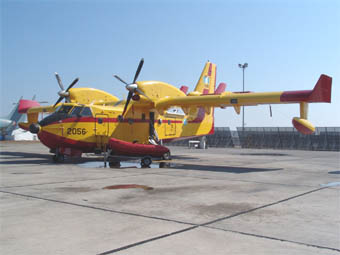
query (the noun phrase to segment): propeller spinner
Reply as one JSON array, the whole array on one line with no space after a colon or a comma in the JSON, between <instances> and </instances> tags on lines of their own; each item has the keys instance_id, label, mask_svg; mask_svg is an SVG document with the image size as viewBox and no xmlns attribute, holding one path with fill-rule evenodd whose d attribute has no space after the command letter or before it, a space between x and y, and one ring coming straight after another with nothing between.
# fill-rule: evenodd
<instances>
[{"instance_id":1,"label":"propeller spinner","mask_svg":"<svg viewBox=\"0 0 340 255\"><path fill-rule=\"evenodd\" d=\"M142 58L140 61L134 77L133 82L129 84L119 77L118 75L114 75L114 77L126 85L126 89L129 91L124 108L122 115L123 117L125 113L129 103L135 92L137 92L142 95L149 99L150 99L148 96L139 89L137 83L136 85L136 81L139 75L144 63L144 59Z\"/></svg>"},{"instance_id":2,"label":"propeller spinner","mask_svg":"<svg viewBox=\"0 0 340 255\"><path fill-rule=\"evenodd\" d=\"M58 73L55 73L56 78L60 88L61 88L61 91L58 92L59 98L57 101L54 105L55 107L64 97L66 102L69 102L69 95L70 95L68 91L78 82L79 78L77 78L70 84L66 90L65 90L59 75Z\"/></svg>"}]
</instances>

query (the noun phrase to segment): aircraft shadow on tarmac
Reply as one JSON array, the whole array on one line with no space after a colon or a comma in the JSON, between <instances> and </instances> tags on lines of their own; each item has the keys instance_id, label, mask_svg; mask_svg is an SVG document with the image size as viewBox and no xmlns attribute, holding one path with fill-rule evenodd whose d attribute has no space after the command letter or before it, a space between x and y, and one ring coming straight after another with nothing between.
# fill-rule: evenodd
<instances>
[{"instance_id":1,"label":"aircraft shadow on tarmac","mask_svg":"<svg viewBox=\"0 0 340 255\"><path fill-rule=\"evenodd\" d=\"M167 168L172 168L184 170L197 170L202 171L217 172L232 173L239 174L255 172L263 172L276 171L283 170L283 168L259 168L239 167L224 166L204 165L183 164L173 164L171 162L169 166L163 166Z\"/></svg>"},{"instance_id":2,"label":"aircraft shadow on tarmac","mask_svg":"<svg viewBox=\"0 0 340 255\"><path fill-rule=\"evenodd\" d=\"M263 172L276 171L283 170L283 168L260 168L238 167L224 166L204 165L200 165L181 163L172 162L161 165L160 164L160 168L170 168L182 170L191 170L206 171L215 172L234 173L238 174L256 172ZM10 152L2 151L0 154L0 159L5 160L0 162L0 165L5 165L18 164L16 165L25 164L56 164L52 160L50 154L29 153L25 152ZM96 157L92 158L85 157L83 158L70 158L66 160L62 164L77 164L85 162L98 161L99 158ZM193 158L184 156L177 156L177 155L173 157L174 160L179 159L197 159Z\"/></svg>"},{"instance_id":3,"label":"aircraft shadow on tarmac","mask_svg":"<svg viewBox=\"0 0 340 255\"><path fill-rule=\"evenodd\" d=\"M55 164L52 160L52 154L29 153L27 152L17 152L1 151L0 154L0 160L4 160L5 161L0 161L0 165L5 164L11 165L12 164ZM90 161L99 161L97 160L102 158L100 157L102 156L90 158L85 156L84 157L78 158L67 158L63 164L67 164L82 163ZM172 157L173 159L194 160L199 158L194 157L177 155Z\"/></svg>"},{"instance_id":4,"label":"aircraft shadow on tarmac","mask_svg":"<svg viewBox=\"0 0 340 255\"><path fill-rule=\"evenodd\" d=\"M240 153L239 155L255 156L287 156L290 154L280 153Z\"/></svg>"},{"instance_id":5,"label":"aircraft shadow on tarmac","mask_svg":"<svg viewBox=\"0 0 340 255\"><path fill-rule=\"evenodd\" d=\"M25 164L57 164L52 161L52 154L29 153L25 152L11 152L3 151L1 152L0 153L0 160L4 160L5 161L0 161L0 165L7 165L18 164L16 165ZM98 158L70 158L64 161L63 164L70 164L79 163L98 160Z\"/></svg>"},{"instance_id":6,"label":"aircraft shadow on tarmac","mask_svg":"<svg viewBox=\"0 0 340 255\"><path fill-rule=\"evenodd\" d=\"M32 153L22 152L15 152L1 151L0 154L0 159L5 161L0 161L0 165L23 164L38 164L45 163L49 162L47 160L51 161L51 156L47 154Z\"/></svg>"}]
</instances>

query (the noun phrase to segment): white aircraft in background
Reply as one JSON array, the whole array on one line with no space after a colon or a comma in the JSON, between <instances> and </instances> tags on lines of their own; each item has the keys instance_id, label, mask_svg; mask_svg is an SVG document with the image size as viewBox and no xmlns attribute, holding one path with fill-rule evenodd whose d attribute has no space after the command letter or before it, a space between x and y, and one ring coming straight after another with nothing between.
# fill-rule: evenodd
<instances>
[{"instance_id":1,"label":"white aircraft in background","mask_svg":"<svg viewBox=\"0 0 340 255\"><path fill-rule=\"evenodd\" d=\"M12 133L12 131L16 128L17 124L18 123L22 121L27 116L23 114L28 108L39 106L41 105L38 103L47 103L45 102L39 102L35 101L35 96L30 100L26 100L21 97L7 117L4 117L0 118L0 127L1 135L4 136Z\"/></svg>"}]
</instances>

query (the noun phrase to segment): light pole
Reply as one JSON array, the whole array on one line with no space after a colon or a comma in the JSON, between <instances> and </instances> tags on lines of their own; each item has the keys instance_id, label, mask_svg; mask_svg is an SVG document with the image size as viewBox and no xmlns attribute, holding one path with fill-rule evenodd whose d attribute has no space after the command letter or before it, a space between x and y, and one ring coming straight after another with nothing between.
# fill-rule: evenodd
<instances>
[{"instance_id":1,"label":"light pole","mask_svg":"<svg viewBox=\"0 0 340 255\"><path fill-rule=\"evenodd\" d=\"M245 69L246 68L248 67L248 63L244 63L242 66L242 64L238 64L239 67L242 68L243 74L243 90L242 90L244 93L244 79L245 81L244 77L244 73ZM244 105L242 108L242 132L244 132Z\"/></svg>"}]
</instances>

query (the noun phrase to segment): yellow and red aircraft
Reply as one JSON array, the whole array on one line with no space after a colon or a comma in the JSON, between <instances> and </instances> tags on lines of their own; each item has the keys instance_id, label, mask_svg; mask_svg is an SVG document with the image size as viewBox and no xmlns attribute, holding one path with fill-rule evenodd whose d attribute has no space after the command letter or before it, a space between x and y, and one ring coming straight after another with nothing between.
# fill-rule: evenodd
<instances>
[{"instance_id":1,"label":"yellow and red aircraft","mask_svg":"<svg viewBox=\"0 0 340 255\"><path fill-rule=\"evenodd\" d=\"M136 81L145 61L141 59L132 83L127 83L118 76L113 76L125 84L128 91L127 100L120 100L116 97L104 91L92 88L73 88L78 78L65 90L58 74L55 75L61 89L58 100L53 106L43 107L34 107L27 110L28 122L20 123L20 127L38 134L40 141L54 153L54 161L62 161L65 155L71 156L80 155L84 152L105 152L109 151L112 155L145 156L169 158L170 152L166 147L159 145L159 141L165 142L177 139L214 134L214 107L233 107L238 115L242 106L250 106L264 104L300 104L300 117L294 117L292 121L295 128L303 134L312 134L316 129L307 119L309 103L322 102L331 102L331 90L332 78L322 74L313 90L274 92L225 92L226 83L220 83L216 90L216 65L210 62L206 63L194 91L187 93L187 87L183 86L179 89L167 83L158 81ZM42 112L52 113L38 122L38 115ZM152 162L148 157L142 162L145 166ZM60 102L65 98L65 103Z\"/></svg>"}]
</instances>

